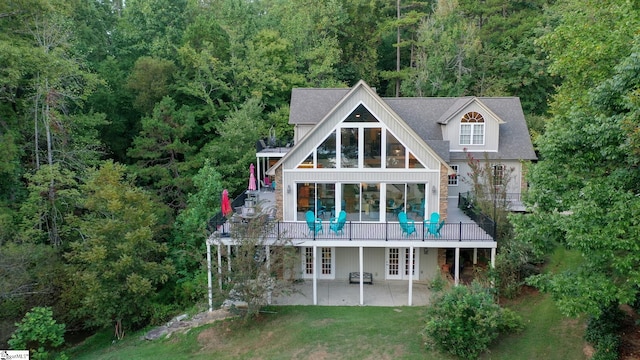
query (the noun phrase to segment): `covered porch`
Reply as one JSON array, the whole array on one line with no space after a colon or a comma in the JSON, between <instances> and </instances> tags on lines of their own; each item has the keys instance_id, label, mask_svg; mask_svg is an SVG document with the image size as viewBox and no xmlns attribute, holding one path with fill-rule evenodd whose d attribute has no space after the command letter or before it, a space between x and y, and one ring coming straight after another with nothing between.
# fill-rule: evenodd
<instances>
[{"instance_id":1,"label":"covered porch","mask_svg":"<svg viewBox=\"0 0 640 360\"><path fill-rule=\"evenodd\" d=\"M406 238L399 232L386 240L378 235L373 236L362 234L315 234L309 232L304 222L280 222L281 227L288 223L295 224L300 227L300 234L291 230L288 235L296 234L293 242L297 248L306 249L313 269L319 269L322 249L333 248L344 251L350 249L352 256L348 258L340 256L345 252L336 252L340 258L337 262L337 277L331 280L319 278L312 272L305 278L298 279L296 284L297 292L289 296L272 299L273 304L326 305L410 306L427 304L431 295L427 285L429 277L420 275L415 277L408 272L401 280L386 279L382 274L389 269L389 262L386 266L382 257L371 257L373 249L400 249L402 254L407 251L406 259L412 259L421 256L424 263L426 254L439 254L437 259L432 256L428 262L434 271L439 271L442 264L448 262L451 271L442 273L456 284L465 281L462 265L461 251L471 255L473 265L478 259L478 249L486 249L490 266L494 266L497 244L492 238L458 208L456 199L450 199L447 224L453 229L449 237L445 231L441 238L429 237L423 238L421 234ZM223 246L228 254L235 242L232 231L226 234L218 231L207 240L207 247L216 246L218 250L217 262L219 271L223 265L219 256L223 251ZM378 268L372 285L359 281L351 283L347 280L344 271L363 273L371 270L372 260L385 269ZM269 200L273 196L273 192L260 192L258 196L259 212L274 206ZM352 229L364 230L382 226L399 227L399 223L362 223ZM401 260L397 263L401 267L414 268L415 264L407 260ZM474 229L463 239L459 238L461 228ZM278 234L269 234L264 238L268 253L269 238L274 239Z\"/></svg>"},{"instance_id":2,"label":"covered porch","mask_svg":"<svg viewBox=\"0 0 640 360\"><path fill-rule=\"evenodd\" d=\"M370 285L363 285L364 304L360 304L360 284L351 284L347 281L333 280L319 280L316 285L317 289L317 305L328 306L355 306L359 305L372 306L405 306L410 305L423 306L428 304L432 294L426 283L414 283L410 302L408 281L375 281ZM313 280L299 281L293 286L294 291L290 294L272 298L272 305L314 305Z\"/></svg>"}]
</instances>

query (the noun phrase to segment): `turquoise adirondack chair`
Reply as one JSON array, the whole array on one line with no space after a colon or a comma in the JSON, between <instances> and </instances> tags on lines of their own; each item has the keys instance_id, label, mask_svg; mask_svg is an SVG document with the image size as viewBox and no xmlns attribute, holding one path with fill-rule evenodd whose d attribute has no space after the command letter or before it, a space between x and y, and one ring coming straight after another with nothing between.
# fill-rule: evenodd
<instances>
[{"instance_id":1,"label":"turquoise adirondack chair","mask_svg":"<svg viewBox=\"0 0 640 360\"><path fill-rule=\"evenodd\" d=\"M441 238L441 230L444 226L445 225L445 221L443 219L437 226L436 230L435 231L434 236L439 238L440 236Z\"/></svg>"},{"instance_id":2,"label":"turquoise adirondack chair","mask_svg":"<svg viewBox=\"0 0 640 360\"><path fill-rule=\"evenodd\" d=\"M427 232L435 236L439 233L439 229L438 229L440 218L440 217L439 213L435 212L433 212L430 216L430 220L424 220L424 226L427 230Z\"/></svg>"},{"instance_id":3,"label":"turquoise adirondack chair","mask_svg":"<svg viewBox=\"0 0 640 360\"><path fill-rule=\"evenodd\" d=\"M398 214L398 217L403 236L407 236L407 237L416 232L415 224L414 220L410 219L408 219L406 213L403 211Z\"/></svg>"},{"instance_id":4,"label":"turquoise adirondack chair","mask_svg":"<svg viewBox=\"0 0 640 360\"><path fill-rule=\"evenodd\" d=\"M306 212L306 221L309 228L309 233L313 232L315 236L316 235L321 232L323 233L322 220L318 218L316 218L313 211L310 210Z\"/></svg>"},{"instance_id":5,"label":"turquoise adirondack chair","mask_svg":"<svg viewBox=\"0 0 640 360\"><path fill-rule=\"evenodd\" d=\"M333 216L330 220L330 231L332 231L336 233L336 235L339 235L340 233L344 234L343 228L345 224L347 219L347 215L345 211L341 210L337 218Z\"/></svg>"}]
</instances>

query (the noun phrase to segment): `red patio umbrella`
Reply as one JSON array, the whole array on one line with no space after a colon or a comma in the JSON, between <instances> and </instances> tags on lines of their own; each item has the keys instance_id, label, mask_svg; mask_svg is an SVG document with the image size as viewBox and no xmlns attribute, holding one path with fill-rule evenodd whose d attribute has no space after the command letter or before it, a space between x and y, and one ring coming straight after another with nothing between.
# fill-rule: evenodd
<instances>
[{"instance_id":1,"label":"red patio umbrella","mask_svg":"<svg viewBox=\"0 0 640 360\"><path fill-rule=\"evenodd\" d=\"M255 168L253 164L251 164L250 167L250 176L249 180L248 189L250 191L255 191L257 190L256 177L255 179L254 168Z\"/></svg>"},{"instance_id":2,"label":"red patio umbrella","mask_svg":"<svg viewBox=\"0 0 640 360\"><path fill-rule=\"evenodd\" d=\"M221 209L223 216L227 216L232 213L232 210L230 201L228 191L227 189L224 189L222 193Z\"/></svg>"}]
</instances>

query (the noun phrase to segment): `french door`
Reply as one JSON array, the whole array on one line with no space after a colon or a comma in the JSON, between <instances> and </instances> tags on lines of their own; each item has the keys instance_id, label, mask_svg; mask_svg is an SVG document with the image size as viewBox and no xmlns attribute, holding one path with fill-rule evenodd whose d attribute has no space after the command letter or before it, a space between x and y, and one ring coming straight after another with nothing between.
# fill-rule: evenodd
<instances>
[{"instance_id":1,"label":"french door","mask_svg":"<svg viewBox=\"0 0 640 360\"><path fill-rule=\"evenodd\" d=\"M417 249L414 248L413 257L413 267L411 267L410 254L410 248L386 248L386 280L408 280L409 278L410 272L413 272L413 279L418 280L418 272L414 271L418 268L418 262Z\"/></svg>"},{"instance_id":2,"label":"french door","mask_svg":"<svg viewBox=\"0 0 640 360\"><path fill-rule=\"evenodd\" d=\"M316 268L318 272L317 279L335 279L335 248L327 247L317 247L317 259ZM314 271L313 262L313 247L303 247L301 253L302 257L302 261L303 278L313 278Z\"/></svg>"}]
</instances>

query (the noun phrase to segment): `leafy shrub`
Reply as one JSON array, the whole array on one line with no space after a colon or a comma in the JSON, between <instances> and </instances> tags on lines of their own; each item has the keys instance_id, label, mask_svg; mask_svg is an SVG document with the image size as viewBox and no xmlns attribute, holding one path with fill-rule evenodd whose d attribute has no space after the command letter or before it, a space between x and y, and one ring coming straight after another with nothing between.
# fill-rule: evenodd
<instances>
[{"instance_id":1,"label":"leafy shrub","mask_svg":"<svg viewBox=\"0 0 640 360\"><path fill-rule=\"evenodd\" d=\"M585 340L593 345L596 351L592 359L595 360L609 360L618 359L618 349L620 342L620 338L617 333L624 315L620 309L616 306L610 306L602 311L599 317L593 317L588 321L587 328L585 332Z\"/></svg>"},{"instance_id":2,"label":"leafy shrub","mask_svg":"<svg viewBox=\"0 0 640 360\"><path fill-rule=\"evenodd\" d=\"M596 351L591 359L592 360L617 360L619 357L618 350L620 343L620 336L613 334L606 334L601 337L596 348Z\"/></svg>"},{"instance_id":3,"label":"leafy shrub","mask_svg":"<svg viewBox=\"0 0 640 360\"><path fill-rule=\"evenodd\" d=\"M446 284L446 282L443 278L439 271L431 280L429 284L429 287L432 291L437 292L441 291L445 288Z\"/></svg>"},{"instance_id":4,"label":"leafy shrub","mask_svg":"<svg viewBox=\"0 0 640 360\"><path fill-rule=\"evenodd\" d=\"M31 311L27 312L21 322L16 324L17 328L8 342L11 348L17 350L29 350L32 359L45 359L49 358L49 350L61 346L64 342L65 324L56 324L51 308L47 307L33 307Z\"/></svg>"},{"instance_id":5,"label":"leafy shrub","mask_svg":"<svg viewBox=\"0 0 640 360\"><path fill-rule=\"evenodd\" d=\"M427 321L424 331L427 338L427 346L443 352L447 352L464 359L474 359L487 349L489 344L501 333L520 331L524 326L521 318L509 309L503 309L495 303L490 291L474 282L470 287L462 286L455 286L434 299L426 311Z\"/></svg>"}]
</instances>

